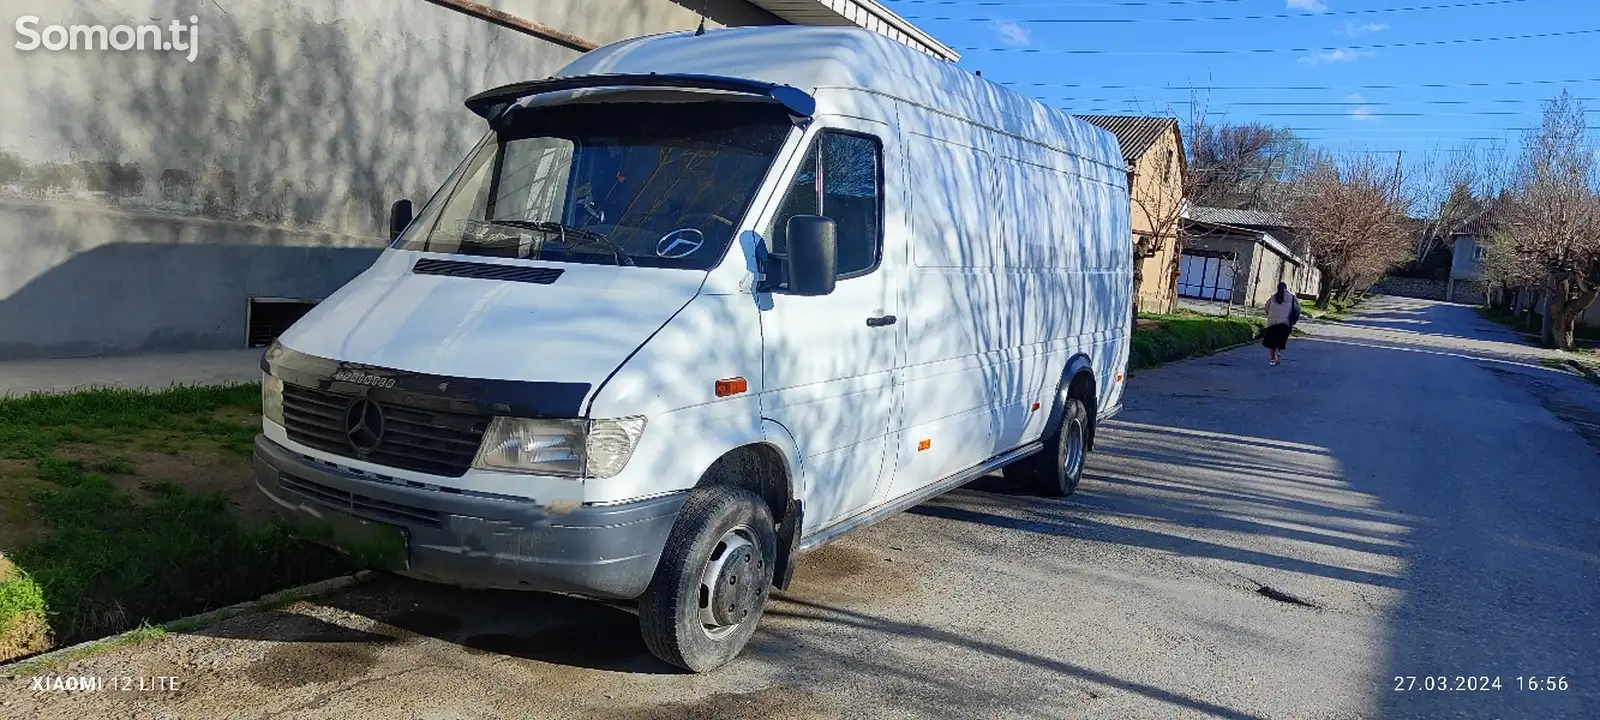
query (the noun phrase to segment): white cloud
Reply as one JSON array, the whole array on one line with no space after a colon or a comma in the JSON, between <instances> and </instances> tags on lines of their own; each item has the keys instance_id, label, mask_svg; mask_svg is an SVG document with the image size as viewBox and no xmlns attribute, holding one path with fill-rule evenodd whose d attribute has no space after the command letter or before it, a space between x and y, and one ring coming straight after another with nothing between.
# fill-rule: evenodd
<instances>
[{"instance_id":1,"label":"white cloud","mask_svg":"<svg viewBox=\"0 0 1600 720\"><path fill-rule=\"evenodd\" d=\"M1019 47L1028 46L1031 42L1030 32L1019 23L1011 21L993 21L994 30L1000 41L1008 46Z\"/></svg>"},{"instance_id":2,"label":"white cloud","mask_svg":"<svg viewBox=\"0 0 1600 720\"><path fill-rule=\"evenodd\" d=\"M1366 58L1373 57L1376 53L1369 51L1360 51L1345 49L1336 49L1318 52L1299 58L1298 63L1313 66L1345 62L1352 62Z\"/></svg>"},{"instance_id":3,"label":"white cloud","mask_svg":"<svg viewBox=\"0 0 1600 720\"><path fill-rule=\"evenodd\" d=\"M1390 26L1384 23L1368 23L1362 24L1346 23L1344 27L1343 34L1353 37L1381 32L1389 30Z\"/></svg>"},{"instance_id":4,"label":"white cloud","mask_svg":"<svg viewBox=\"0 0 1600 720\"><path fill-rule=\"evenodd\" d=\"M1321 0L1286 0L1286 7L1290 9L1297 9L1315 13L1324 12L1327 8L1326 4Z\"/></svg>"},{"instance_id":5,"label":"white cloud","mask_svg":"<svg viewBox=\"0 0 1600 720\"><path fill-rule=\"evenodd\" d=\"M1355 93L1345 97L1345 102L1358 105L1349 112L1350 116L1356 121L1361 122L1378 120L1372 113L1372 109L1366 104L1367 100L1360 93Z\"/></svg>"}]
</instances>

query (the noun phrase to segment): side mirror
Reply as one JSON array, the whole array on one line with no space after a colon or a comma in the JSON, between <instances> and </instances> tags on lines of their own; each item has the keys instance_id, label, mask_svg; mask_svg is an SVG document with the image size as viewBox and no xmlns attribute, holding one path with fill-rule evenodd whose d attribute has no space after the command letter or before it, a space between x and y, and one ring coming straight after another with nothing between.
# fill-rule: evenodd
<instances>
[{"instance_id":1,"label":"side mirror","mask_svg":"<svg viewBox=\"0 0 1600 720\"><path fill-rule=\"evenodd\" d=\"M395 241L411 222L413 218L413 204L407 199L402 199L394 202L391 207L390 218L390 242Z\"/></svg>"},{"instance_id":2,"label":"side mirror","mask_svg":"<svg viewBox=\"0 0 1600 720\"><path fill-rule=\"evenodd\" d=\"M786 227L788 293L805 296L823 296L833 292L836 280L837 252L836 225L830 217L797 215L789 218Z\"/></svg>"}]
</instances>

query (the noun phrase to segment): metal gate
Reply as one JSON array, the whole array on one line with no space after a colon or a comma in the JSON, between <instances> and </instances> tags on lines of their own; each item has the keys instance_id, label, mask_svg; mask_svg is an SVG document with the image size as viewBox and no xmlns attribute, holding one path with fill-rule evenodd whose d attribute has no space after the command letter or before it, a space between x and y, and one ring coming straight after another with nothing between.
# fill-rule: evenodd
<instances>
[{"instance_id":1,"label":"metal gate","mask_svg":"<svg viewBox=\"0 0 1600 720\"><path fill-rule=\"evenodd\" d=\"M1214 301L1231 302L1234 282L1233 254L1205 251L1185 251L1181 257L1178 290L1180 296Z\"/></svg>"}]
</instances>

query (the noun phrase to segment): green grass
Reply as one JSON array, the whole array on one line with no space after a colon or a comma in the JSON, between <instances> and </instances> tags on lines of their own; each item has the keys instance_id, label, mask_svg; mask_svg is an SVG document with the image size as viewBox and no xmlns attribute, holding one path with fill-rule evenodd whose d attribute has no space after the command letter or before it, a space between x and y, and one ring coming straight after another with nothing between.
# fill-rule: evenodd
<instances>
[{"instance_id":1,"label":"green grass","mask_svg":"<svg viewBox=\"0 0 1600 720\"><path fill-rule=\"evenodd\" d=\"M15 621L25 615L31 614L44 615L46 608L43 591L35 580L26 574L18 572L11 577L0 579L0 636L5 635Z\"/></svg>"},{"instance_id":2,"label":"green grass","mask_svg":"<svg viewBox=\"0 0 1600 720\"><path fill-rule=\"evenodd\" d=\"M0 447L5 457L28 460L33 467L32 491L7 495L44 532L11 548L0 548L22 574L0 585L0 624L42 605L49 629L57 643L72 643L251 599L276 590L337 575L347 569L336 554L294 539L280 524L241 521L221 492L195 492L163 478L149 478L140 491L120 490L115 477L131 474L135 466L118 448L157 449L167 453L218 452L247 461L257 426L253 413L260 403L257 385L220 388L182 388L156 393L104 390L81 393L0 399Z\"/></svg>"},{"instance_id":3,"label":"green grass","mask_svg":"<svg viewBox=\"0 0 1600 720\"><path fill-rule=\"evenodd\" d=\"M1188 313L1163 315L1140 313L1140 320L1154 322L1153 326L1135 330L1131 339L1129 370L1136 370L1151 367L1164 363L1213 353L1227 347L1251 341L1264 323L1259 319L1237 316L1227 317Z\"/></svg>"},{"instance_id":4,"label":"green grass","mask_svg":"<svg viewBox=\"0 0 1600 720\"><path fill-rule=\"evenodd\" d=\"M1302 314L1316 319L1343 322L1346 318L1345 313L1360 303L1360 299L1353 299L1349 301L1341 301L1337 299L1331 299L1327 310L1321 310L1315 307L1315 301L1301 298L1300 303Z\"/></svg>"},{"instance_id":5,"label":"green grass","mask_svg":"<svg viewBox=\"0 0 1600 720\"><path fill-rule=\"evenodd\" d=\"M139 444L147 449L180 449L182 442L203 439L248 457L256 429L255 425L226 419L255 412L261 400L258 384L225 387L185 387L154 393L125 390L96 390L79 393L33 395L0 399L0 457L16 459L42 459L59 446L142 436Z\"/></svg>"},{"instance_id":6,"label":"green grass","mask_svg":"<svg viewBox=\"0 0 1600 720\"><path fill-rule=\"evenodd\" d=\"M1527 314L1525 323L1523 315L1506 309L1479 306L1476 310L1481 317L1520 332L1538 334L1541 330L1543 314L1535 312ZM1579 324L1575 329L1574 335L1577 339L1600 341L1600 327Z\"/></svg>"}]
</instances>

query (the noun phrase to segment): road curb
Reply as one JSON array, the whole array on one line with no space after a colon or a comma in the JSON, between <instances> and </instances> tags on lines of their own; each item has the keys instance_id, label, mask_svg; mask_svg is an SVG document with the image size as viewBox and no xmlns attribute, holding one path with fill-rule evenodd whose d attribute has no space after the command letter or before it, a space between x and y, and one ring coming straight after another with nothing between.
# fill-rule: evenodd
<instances>
[{"instance_id":1,"label":"road curb","mask_svg":"<svg viewBox=\"0 0 1600 720\"><path fill-rule=\"evenodd\" d=\"M1600 373L1586 365L1575 360L1567 359L1565 363L1595 383L1600 383Z\"/></svg>"},{"instance_id":2,"label":"road curb","mask_svg":"<svg viewBox=\"0 0 1600 720\"><path fill-rule=\"evenodd\" d=\"M377 575L372 571L363 570L357 572L264 595L255 600L243 602L153 626L145 626L104 638L87 641L5 664L0 664L0 675L9 680L37 674L99 653L121 645L140 644L160 637L170 632L192 632L245 613L275 609L299 601L318 598L368 582Z\"/></svg>"},{"instance_id":3,"label":"road curb","mask_svg":"<svg viewBox=\"0 0 1600 720\"><path fill-rule=\"evenodd\" d=\"M1236 349L1258 344L1261 339L1253 337L1252 339L1235 344L1218 348L1184 357L1137 368L1129 367L1126 372L1130 378L1135 374L1164 366L1212 356Z\"/></svg>"}]
</instances>

